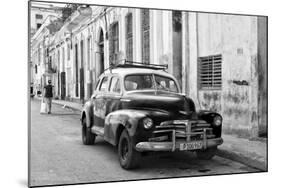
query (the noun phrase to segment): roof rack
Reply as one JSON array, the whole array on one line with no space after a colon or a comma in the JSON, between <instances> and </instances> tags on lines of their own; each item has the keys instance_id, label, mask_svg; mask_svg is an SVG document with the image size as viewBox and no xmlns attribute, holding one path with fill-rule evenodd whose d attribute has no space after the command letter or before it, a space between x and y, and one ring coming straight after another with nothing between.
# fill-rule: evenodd
<instances>
[{"instance_id":1,"label":"roof rack","mask_svg":"<svg viewBox=\"0 0 281 188\"><path fill-rule=\"evenodd\" d=\"M158 65L160 64L146 64L141 62L129 61L125 59L123 59L119 61L118 60L116 64L112 64L110 67L110 69L121 67L124 68L145 68L159 70L164 70L168 69L168 64Z\"/></svg>"}]
</instances>

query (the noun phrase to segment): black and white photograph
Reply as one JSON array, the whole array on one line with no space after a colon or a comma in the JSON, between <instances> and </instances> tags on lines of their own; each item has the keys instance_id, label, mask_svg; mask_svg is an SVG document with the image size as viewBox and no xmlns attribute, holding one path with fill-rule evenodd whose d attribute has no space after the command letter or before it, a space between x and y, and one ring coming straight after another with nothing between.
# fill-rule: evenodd
<instances>
[{"instance_id":1,"label":"black and white photograph","mask_svg":"<svg viewBox=\"0 0 281 188\"><path fill-rule=\"evenodd\" d=\"M164 9L153 7L134 7L133 3L123 6L73 2L37 1L28 1L28 111L28 187L34 187L102 183L173 178L242 174L268 172L268 16L264 15L211 12L195 10Z\"/></svg>"}]
</instances>

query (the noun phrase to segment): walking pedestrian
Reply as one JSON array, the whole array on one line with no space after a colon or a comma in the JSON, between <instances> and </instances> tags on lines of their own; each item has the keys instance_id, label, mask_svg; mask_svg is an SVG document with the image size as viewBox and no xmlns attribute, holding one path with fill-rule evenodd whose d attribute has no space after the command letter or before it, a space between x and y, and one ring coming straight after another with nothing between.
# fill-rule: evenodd
<instances>
[{"instance_id":1,"label":"walking pedestrian","mask_svg":"<svg viewBox=\"0 0 281 188\"><path fill-rule=\"evenodd\" d=\"M53 85L51 85L51 80L48 80L48 86L47 84L44 88L44 92L43 94L46 104L47 102L47 110L48 114L51 114L51 109L53 94Z\"/></svg>"}]
</instances>

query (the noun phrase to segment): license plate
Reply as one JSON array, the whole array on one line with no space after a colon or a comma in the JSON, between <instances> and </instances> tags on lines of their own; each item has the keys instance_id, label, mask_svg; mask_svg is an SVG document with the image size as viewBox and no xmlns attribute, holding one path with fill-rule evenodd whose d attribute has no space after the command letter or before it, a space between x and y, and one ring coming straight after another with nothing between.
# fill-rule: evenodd
<instances>
[{"instance_id":1,"label":"license plate","mask_svg":"<svg viewBox=\"0 0 281 188\"><path fill-rule=\"evenodd\" d=\"M190 150L201 149L203 145L202 142L192 142L188 143L180 143L180 148L178 148L182 151L183 150Z\"/></svg>"}]
</instances>

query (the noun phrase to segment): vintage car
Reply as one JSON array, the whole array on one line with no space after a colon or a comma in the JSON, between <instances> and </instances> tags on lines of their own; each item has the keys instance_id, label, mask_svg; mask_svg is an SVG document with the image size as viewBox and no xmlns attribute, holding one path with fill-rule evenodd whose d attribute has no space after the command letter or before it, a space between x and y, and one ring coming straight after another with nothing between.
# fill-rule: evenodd
<instances>
[{"instance_id":1,"label":"vintage car","mask_svg":"<svg viewBox=\"0 0 281 188\"><path fill-rule=\"evenodd\" d=\"M125 61L109 68L99 78L95 90L90 100L86 102L81 113L82 133L82 138L83 144L88 145L94 144L96 136L101 136L106 141L113 145L118 147L118 153L120 165L125 169L129 169L137 167L142 156L150 152L157 152L164 151L168 152L181 151L195 151L199 159L211 159L215 154L218 145L224 143L221 137L222 123L222 119L221 115L215 112L207 111L200 111L196 112L194 101L181 93L179 85L176 79L170 74L165 71L166 66L156 65L147 65L134 62Z\"/></svg>"}]
</instances>

